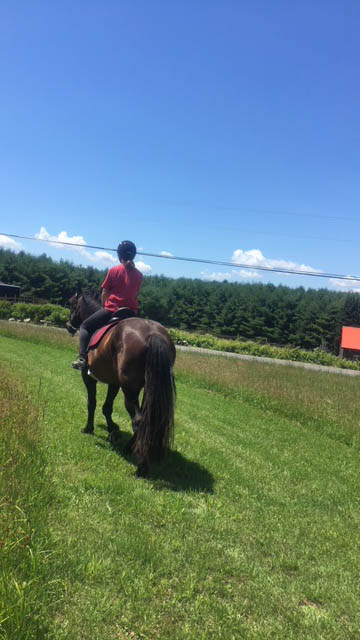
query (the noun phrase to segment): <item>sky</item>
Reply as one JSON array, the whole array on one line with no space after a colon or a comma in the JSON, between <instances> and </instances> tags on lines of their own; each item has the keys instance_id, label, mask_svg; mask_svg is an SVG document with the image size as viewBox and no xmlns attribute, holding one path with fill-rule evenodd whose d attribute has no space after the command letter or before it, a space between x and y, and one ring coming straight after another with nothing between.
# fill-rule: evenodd
<instances>
[{"instance_id":1,"label":"sky","mask_svg":"<svg viewBox=\"0 0 360 640\"><path fill-rule=\"evenodd\" d=\"M116 263L115 249L121 240L130 239L138 246L137 265L146 274L236 282L258 282L360 292L360 281L305 275L297 275L254 269L260 267L359 277L360 195L360 37L360 2L354 0L56 0L2 0L0 7L0 246L105 269ZM175 257L227 262L223 265L179 260ZM55 245L43 240L74 243L82 246ZM10 236L15 235L41 239L27 240Z\"/></svg>"}]
</instances>

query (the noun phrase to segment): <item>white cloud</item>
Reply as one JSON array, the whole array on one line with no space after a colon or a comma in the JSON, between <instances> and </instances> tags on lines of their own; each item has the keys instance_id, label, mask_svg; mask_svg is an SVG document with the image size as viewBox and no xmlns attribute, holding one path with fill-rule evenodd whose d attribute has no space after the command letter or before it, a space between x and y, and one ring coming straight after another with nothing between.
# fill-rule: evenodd
<instances>
[{"instance_id":1,"label":"white cloud","mask_svg":"<svg viewBox=\"0 0 360 640\"><path fill-rule=\"evenodd\" d=\"M86 249L86 242L83 236L69 236L66 231L62 231L56 236L52 235L47 232L46 228L42 226L39 233L35 234L35 237L41 240L48 241L50 245L59 250L65 250L77 253L86 261L100 265L112 265L118 262L116 257L105 251L96 251L92 253Z\"/></svg>"},{"instance_id":2,"label":"white cloud","mask_svg":"<svg viewBox=\"0 0 360 640\"><path fill-rule=\"evenodd\" d=\"M310 266L290 261L279 259L266 258L259 249L246 250L238 249L232 253L232 264L244 267L249 267L249 269L244 268L234 269L227 272L216 272L210 273L206 271L201 273L201 277L206 280L212 280L221 281L226 280L230 281L249 280L260 280L264 275L260 268L258 271L255 267L264 267L275 272L278 269L292 271L317 273L321 273L321 271ZM284 273L283 275L292 275Z\"/></svg>"},{"instance_id":3,"label":"white cloud","mask_svg":"<svg viewBox=\"0 0 360 640\"><path fill-rule=\"evenodd\" d=\"M23 249L22 245L11 238L7 236L0 234L0 247L2 247L6 249L14 250L15 251L19 251Z\"/></svg>"},{"instance_id":4,"label":"white cloud","mask_svg":"<svg viewBox=\"0 0 360 640\"><path fill-rule=\"evenodd\" d=\"M221 282L225 280L231 280L232 276L231 277L231 273L219 272L214 272L210 273L206 271L202 271L204 272L201 272L201 278L205 280L212 281L216 281Z\"/></svg>"},{"instance_id":5,"label":"white cloud","mask_svg":"<svg viewBox=\"0 0 360 640\"><path fill-rule=\"evenodd\" d=\"M329 280L330 285L334 286L337 289L341 290L345 292L349 292L360 293L360 281L351 279L351 276L348 277L350 278L346 280L340 279L333 279Z\"/></svg>"},{"instance_id":6,"label":"white cloud","mask_svg":"<svg viewBox=\"0 0 360 640\"><path fill-rule=\"evenodd\" d=\"M228 272L214 272L210 273L206 271L201 272L201 278L205 280L212 281L216 281L221 282L225 280L230 281L238 281L242 279L250 280L261 279L263 276L261 272L242 269L238 270L234 269Z\"/></svg>"},{"instance_id":7,"label":"white cloud","mask_svg":"<svg viewBox=\"0 0 360 640\"><path fill-rule=\"evenodd\" d=\"M45 227L42 226L39 233L34 236L39 239L48 241L50 244L58 249L74 252L78 254L86 261L94 264L95 262L99 266L111 266L118 263L118 260L114 251L114 255L104 250L98 250L92 253L86 247L86 242L83 236L69 236L66 231L61 231L57 236L49 234ZM137 268L144 274L150 274L152 270L151 266L141 261L135 263Z\"/></svg>"},{"instance_id":8,"label":"white cloud","mask_svg":"<svg viewBox=\"0 0 360 640\"><path fill-rule=\"evenodd\" d=\"M102 262L107 262L113 264L117 263L118 261L116 257L104 251L97 251L92 255L92 259Z\"/></svg>"},{"instance_id":9,"label":"white cloud","mask_svg":"<svg viewBox=\"0 0 360 640\"><path fill-rule=\"evenodd\" d=\"M237 276L235 275L240 275L241 278L246 279L260 279L264 276L261 272L242 269L239 270L241 271L234 271L232 272L235 278Z\"/></svg>"},{"instance_id":10,"label":"white cloud","mask_svg":"<svg viewBox=\"0 0 360 640\"><path fill-rule=\"evenodd\" d=\"M173 257L173 254L167 251L161 251L160 254L161 256L168 257Z\"/></svg>"},{"instance_id":11,"label":"white cloud","mask_svg":"<svg viewBox=\"0 0 360 640\"><path fill-rule=\"evenodd\" d=\"M268 269L282 269L286 270L306 272L321 273L321 271L312 267L303 264L299 264L294 262L281 259L273 259L264 257L260 250L256 249L245 251L238 249L233 252L232 259L232 263L251 267L265 267Z\"/></svg>"},{"instance_id":12,"label":"white cloud","mask_svg":"<svg viewBox=\"0 0 360 640\"><path fill-rule=\"evenodd\" d=\"M152 267L149 265L148 265L141 261L136 261L135 264L136 268L140 271L145 275L149 275L152 271Z\"/></svg>"},{"instance_id":13,"label":"white cloud","mask_svg":"<svg viewBox=\"0 0 360 640\"><path fill-rule=\"evenodd\" d=\"M83 236L69 236L66 231L62 231L56 236L49 234L45 227L41 227L40 232L35 235L36 238L47 241L58 249L64 249L79 254L85 261L98 264L96 266L112 266L118 263L118 260L114 251L114 255L104 250L98 250L92 253L86 249L86 242ZM142 261L135 262L135 266L144 274L150 274L152 271L152 267Z\"/></svg>"},{"instance_id":14,"label":"white cloud","mask_svg":"<svg viewBox=\"0 0 360 640\"><path fill-rule=\"evenodd\" d=\"M51 245L59 249L68 248L69 244L86 245L86 242L83 236L68 236L67 231L61 231L57 236L53 236L48 233L45 227L42 226L39 233L35 234L35 238L48 241L50 245ZM70 249L78 251L80 254L83 250L82 246L75 246ZM58 244L63 242L67 244Z\"/></svg>"}]
</instances>

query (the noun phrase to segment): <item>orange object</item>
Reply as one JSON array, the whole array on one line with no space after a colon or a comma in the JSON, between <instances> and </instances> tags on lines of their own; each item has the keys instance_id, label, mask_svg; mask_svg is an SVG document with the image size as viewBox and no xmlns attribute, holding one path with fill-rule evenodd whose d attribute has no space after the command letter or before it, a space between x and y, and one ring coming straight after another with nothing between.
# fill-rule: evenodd
<instances>
[{"instance_id":1,"label":"orange object","mask_svg":"<svg viewBox=\"0 0 360 640\"><path fill-rule=\"evenodd\" d=\"M347 327L343 326L342 329L341 348L343 349L360 350L360 328L352 327Z\"/></svg>"}]
</instances>

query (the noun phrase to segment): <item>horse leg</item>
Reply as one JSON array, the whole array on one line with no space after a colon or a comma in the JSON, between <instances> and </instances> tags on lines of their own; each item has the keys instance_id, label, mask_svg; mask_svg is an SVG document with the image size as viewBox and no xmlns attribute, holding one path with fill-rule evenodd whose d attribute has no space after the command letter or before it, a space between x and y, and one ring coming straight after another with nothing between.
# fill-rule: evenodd
<instances>
[{"instance_id":1,"label":"horse leg","mask_svg":"<svg viewBox=\"0 0 360 640\"><path fill-rule=\"evenodd\" d=\"M128 442L124 450L124 455L129 455L132 453L133 445L135 444L136 436L136 419L140 411L138 400L138 394L134 393L130 393L129 391L123 389L124 395L124 404L127 411L131 419L133 435Z\"/></svg>"},{"instance_id":2,"label":"horse leg","mask_svg":"<svg viewBox=\"0 0 360 640\"><path fill-rule=\"evenodd\" d=\"M94 429L94 417L96 406L96 386L97 382L92 377L87 374L87 368L82 370L82 378L87 390L88 398L87 405L88 413L87 424L82 430L83 433L93 433Z\"/></svg>"},{"instance_id":3,"label":"horse leg","mask_svg":"<svg viewBox=\"0 0 360 640\"><path fill-rule=\"evenodd\" d=\"M120 434L118 426L114 423L112 419L113 405L114 400L120 388L120 385L108 385L108 389L106 398L104 404L102 408L102 412L106 419L110 442L114 445L118 444Z\"/></svg>"},{"instance_id":4,"label":"horse leg","mask_svg":"<svg viewBox=\"0 0 360 640\"><path fill-rule=\"evenodd\" d=\"M131 437L123 450L123 452L125 456L133 454L132 453L133 447L135 443L136 439L136 435L134 433Z\"/></svg>"},{"instance_id":5,"label":"horse leg","mask_svg":"<svg viewBox=\"0 0 360 640\"><path fill-rule=\"evenodd\" d=\"M124 401L125 407L129 414L131 418L133 433L124 450L124 455L129 455L133 452L133 448L135 444L137 436L137 420L140 416L140 409L138 401L138 394L130 393L124 390ZM148 461L145 457L145 459L138 460L138 464L136 474L139 477L145 477L148 475L149 469Z\"/></svg>"}]
</instances>

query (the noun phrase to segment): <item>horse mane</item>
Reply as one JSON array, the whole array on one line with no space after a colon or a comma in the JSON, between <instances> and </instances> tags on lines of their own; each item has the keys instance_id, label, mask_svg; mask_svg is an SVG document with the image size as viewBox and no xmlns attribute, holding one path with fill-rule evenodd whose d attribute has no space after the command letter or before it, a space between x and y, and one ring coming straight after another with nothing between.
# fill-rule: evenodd
<instances>
[{"instance_id":1,"label":"horse mane","mask_svg":"<svg viewBox=\"0 0 360 640\"><path fill-rule=\"evenodd\" d=\"M84 290L82 293L83 300L87 306L88 306L92 313L98 310L101 306L101 299L99 294L97 290L92 289L90 290Z\"/></svg>"}]
</instances>

